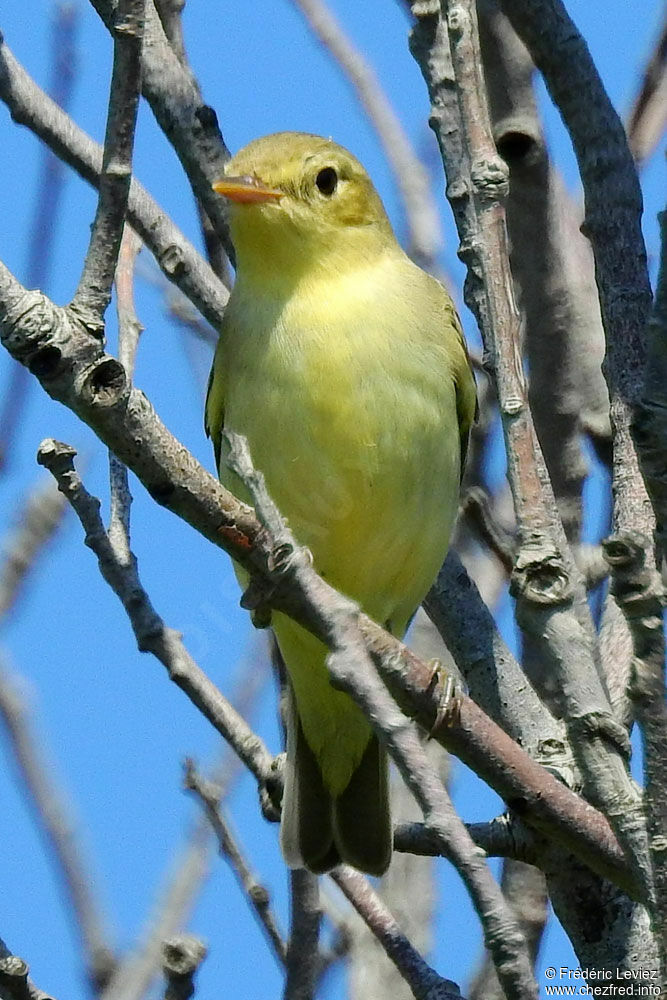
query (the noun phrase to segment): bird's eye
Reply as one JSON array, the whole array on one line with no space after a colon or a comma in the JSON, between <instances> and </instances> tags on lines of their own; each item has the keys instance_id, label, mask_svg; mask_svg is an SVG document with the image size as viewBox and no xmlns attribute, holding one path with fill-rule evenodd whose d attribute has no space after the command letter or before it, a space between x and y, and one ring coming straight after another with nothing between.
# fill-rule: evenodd
<instances>
[{"instance_id":1,"label":"bird's eye","mask_svg":"<svg viewBox=\"0 0 667 1000\"><path fill-rule=\"evenodd\" d=\"M319 171L315 179L316 186L321 193L328 197L334 194L336 190L338 182L338 176L336 170L332 167L325 167Z\"/></svg>"}]
</instances>

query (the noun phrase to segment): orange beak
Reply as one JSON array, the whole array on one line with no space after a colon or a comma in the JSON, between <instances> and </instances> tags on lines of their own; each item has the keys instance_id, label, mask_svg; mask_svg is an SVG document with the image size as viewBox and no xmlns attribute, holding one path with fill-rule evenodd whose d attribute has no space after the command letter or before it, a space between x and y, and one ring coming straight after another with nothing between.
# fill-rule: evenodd
<instances>
[{"instance_id":1,"label":"orange beak","mask_svg":"<svg viewBox=\"0 0 667 1000\"><path fill-rule=\"evenodd\" d=\"M216 192L236 203L243 204L250 204L276 201L283 197L284 192L269 187L256 178L251 176L224 177L211 185Z\"/></svg>"}]
</instances>

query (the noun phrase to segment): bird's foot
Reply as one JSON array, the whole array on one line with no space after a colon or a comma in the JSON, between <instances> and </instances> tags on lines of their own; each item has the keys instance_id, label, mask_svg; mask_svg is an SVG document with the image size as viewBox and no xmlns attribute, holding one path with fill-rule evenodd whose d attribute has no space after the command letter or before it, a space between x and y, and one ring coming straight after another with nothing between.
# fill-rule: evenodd
<instances>
[{"instance_id":1,"label":"bird's foot","mask_svg":"<svg viewBox=\"0 0 667 1000\"><path fill-rule=\"evenodd\" d=\"M260 807L264 818L271 822L280 822L284 781L285 759L285 753L280 753L272 761L270 772L259 786Z\"/></svg>"},{"instance_id":2,"label":"bird's foot","mask_svg":"<svg viewBox=\"0 0 667 1000\"><path fill-rule=\"evenodd\" d=\"M241 607L250 612L251 620L255 628L262 629L270 627L272 610L270 605L271 589L265 582L252 578L251 579L239 602Z\"/></svg>"},{"instance_id":3,"label":"bird's foot","mask_svg":"<svg viewBox=\"0 0 667 1000\"><path fill-rule=\"evenodd\" d=\"M444 667L441 661L433 658L429 662L433 671L427 692L437 698L437 707L434 721L428 733L428 739L432 738L442 725L448 725L454 722L458 715L460 705L461 687L457 681Z\"/></svg>"}]
</instances>

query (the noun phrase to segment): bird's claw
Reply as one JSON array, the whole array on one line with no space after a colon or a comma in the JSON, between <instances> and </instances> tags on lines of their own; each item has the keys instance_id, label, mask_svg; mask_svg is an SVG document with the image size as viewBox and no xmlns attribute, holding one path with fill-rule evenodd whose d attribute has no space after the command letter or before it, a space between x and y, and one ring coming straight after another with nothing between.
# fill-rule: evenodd
<instances>
[{"instance_id":1,"label":"bird's claw","mask_svg":"<svg viewBox=\"0 0 667 1000\"><path fill-rule=\"evenodd\" d=\"M251 579L240 600L240 606L250 612L251 620L255 628L262 629L270 627L272 610L269 602L270 592L266 585L255 580Z\"/></svg>"},{"instance_id":2,"label":"bird's claw","mask_svg":"<svg viewBox=\"0 0 667 1000\"><path fill-rule=\"evenodd\" d=\"M438 704L435 719L428 733L428 739L432 738L441 726L450 724L457 718L460 706L461 689L456 679L446 671L440 660L436 659L429 661L433 669L427 692L430 695L436 694Z\"/></svg>"}]
</instances>

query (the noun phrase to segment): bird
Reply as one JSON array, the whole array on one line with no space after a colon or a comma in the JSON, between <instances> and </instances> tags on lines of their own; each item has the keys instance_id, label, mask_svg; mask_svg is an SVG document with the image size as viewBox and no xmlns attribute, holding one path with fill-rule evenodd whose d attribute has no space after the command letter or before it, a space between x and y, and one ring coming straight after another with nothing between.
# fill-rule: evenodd
<instances>
[{"instance_id":1,"label":"bird","mask_svg":"<svg viewBox=\"0 0 667 1000\"><path fill-rule=\"evenodd\" d=\"M225 464L224 429L246 437L254 464L263 474L267 488L300 544L310 550L316 571L332 586L358 603L362 610L400 639L436 576L446 554L458 506L461 472L476 408L476 388L459 319L448 291L433 277L418 267L401 248L369 175L356 157L331 139L307 133L281 132L253 140L229 161L213 189L227 199L230 234L236 256L235 280L223 319L207 393L205 427L214 445L220 480L243 501L251 500L244 484ZM382 875L393 853L386 752L355 700L329 683L325 645L281 612L273 611L271 624L286 667L290 691L280 841L286 864L320 874L344 861L364 873ZM248 577L236 569L243 586Z\"/></svg>"}]
</instances>

